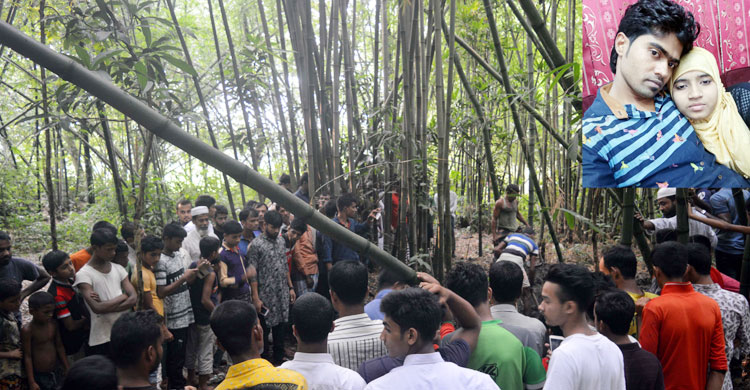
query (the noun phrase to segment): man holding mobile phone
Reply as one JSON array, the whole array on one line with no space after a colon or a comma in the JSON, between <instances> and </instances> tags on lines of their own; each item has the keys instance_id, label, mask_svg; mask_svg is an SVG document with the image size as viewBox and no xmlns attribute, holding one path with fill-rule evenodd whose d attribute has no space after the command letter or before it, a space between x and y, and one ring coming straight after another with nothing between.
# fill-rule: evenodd
<instances>
[{"instance_id":1,"label":"man holding mobile phone","mask_svg":"<svg viewBox=\"0 0 750 390\"><path fill-rule=\"evenodd\" d=\"M565 338L557 349L552 354L548 369L545 390L596 390L600 389L625 390L624 366L622 353L614 343L591 328L586 321L586 310L594 300L594 281L590 271L581 266L570 264L556 264L550 268L542 289L542 302L539 306L548 326L559 326L562 330Z\"/></svg>"}]
</instances>

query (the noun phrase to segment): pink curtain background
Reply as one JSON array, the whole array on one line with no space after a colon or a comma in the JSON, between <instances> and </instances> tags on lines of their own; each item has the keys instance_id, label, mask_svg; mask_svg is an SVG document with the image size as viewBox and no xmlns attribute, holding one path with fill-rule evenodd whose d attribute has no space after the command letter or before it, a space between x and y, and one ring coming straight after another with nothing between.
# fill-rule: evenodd
<instances>
[{"instance_id":1,"label":"pink curtain background","mask_svg":"<svg viewBox=\"0 0 750 390\"><path fill-rule=\"evenodd\" d=\"M717 59L721 73L750 66L750 41L748 28L750 20L750 0L676 0L684 7L691 12L701 27L701 32L695 44L712 52ZM595 95L598 87L611 82L613 76L609 66L610 54L619 23L628 5L633 3L637 0L583 0L582 8L583 36L582 54L583 58L583 97Z\"/></svg>"}]
</instances>

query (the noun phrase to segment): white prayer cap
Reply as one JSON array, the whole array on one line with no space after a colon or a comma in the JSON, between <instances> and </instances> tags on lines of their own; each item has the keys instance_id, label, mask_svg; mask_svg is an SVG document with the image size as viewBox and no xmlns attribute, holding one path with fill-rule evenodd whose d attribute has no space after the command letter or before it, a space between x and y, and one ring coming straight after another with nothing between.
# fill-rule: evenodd
<instances>
[{"instance_id":1,"label":"white prayer cap","mask_svg":"<svg viewBox=\"0 0 750 390\"><path fill-rule=\"evenodd\" d=\"M193 217L209 213L209 209L205 206L197 206L191 209L191 216Z\"/></svg>"},{"instance_id":2,"label":"white prayer cap","mask_svg":"<svg viewBox=\"0 0 750 390\"><path fill-rule=\"evenodd\" d=\"M676 188L660 188L657 193L657 200L660 199L672 196L676 196Z\"/></svg>"}]
</instances>

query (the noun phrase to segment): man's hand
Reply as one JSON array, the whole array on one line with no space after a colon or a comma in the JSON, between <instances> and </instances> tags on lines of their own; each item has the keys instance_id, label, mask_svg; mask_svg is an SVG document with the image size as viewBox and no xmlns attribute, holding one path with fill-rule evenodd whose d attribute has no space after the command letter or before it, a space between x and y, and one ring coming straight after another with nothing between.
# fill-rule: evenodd
<instances>
[{"instance_id":1,"label":"man's hand","mask_svg":"<svg viewBox=\"0 0 750 390\"><path fill-rule=\"evenodd\" d=\"M255 300L254 305L257 313L260 313L263 305L263 303L260 299L256 299L258 300Z\"/></svg>"},{"instance_id":2,"label":"man's hand","mask_svg":"<svg viewBox=\"0 0 750 390\"><path fill-rule=\"evenodd\" d=\"M313 275L306 275L305 277L305 281L308 288L312 288L314 286L315 282L312 276Z\"/></svg>"},{"instance_id":3,"label":"man's hand","mask_svg":"<svg viewBox=\"0 0 750 390\"><path fill-rule=\"evenodd\" d=\"M375 219L377 215L378 214L379 214L381 210L380 208L376 208L371 211L368 216L368 220L371 221Z\"/></svg>"},{"instance_id":4,"label":"man's hand","mask_svg":"<svg viewBox=\"0 0 750 390\"><path fill-rule=\"evenodd\" d=\"M417 277L420 281L421 282L433 284L438 284L436 285L440 286L440 283L432 276L426 273L422 272L417 272Z\"/></svg>"},{"instance_id":5,"label":"man's hand","mask_svg":"<svg viewBox=\"0 0 750 390\"><path fill-rule=\"evenodd\" d=\"M184 274L186 282L190 284L191 283L196 280L198 273L197 275L198 269L196 268L192 268L194 269L187 269Z\"/></svg>"},{"instance_id":6,"label":"man's hand","mask_svg":"<svg viewBox=\"0 0 750 390\"><path fill-rule=\"evenodd\" d=\"M639 298L635 303L636 313L637 315L641 315L644 307L651 299L652 298L644 297L646 296Z\"/></svg>"},{"instance_id":7,"label":"man's hand","mask_svg":"<svg viewBox=\"0 0 750 390\"><path fill-rule=\"evenodd\" d=\"M445 305L450 295L448 290L436 283L421 282L419 287L429 292L438 296L440 305Z\"/></svg>"},{"instance_id":8,"label":"man's hand","mask_svg":"<svg viewBox=\"0 0 750 390\"><path fill-rule=\"evenodd\" d=\"M29 390L41 390L39 386L36 382L33 382L29 383Z\"/></svg>"},{"instance_id":9,"label":"man's hand","mask_svg":"<svg viewBox=\"0 0 750 390\"><path fill-rule=\"evenodd\" d=\"M9 356L9 358L16 359L21 359L22 357L22 353L21 349L16 349L8 352Z\"/></svg>"},{"instance_id":10,"label":"man's hand","mask_svg":"<svg viewBox=\"0 0 750 390\"><path fill-rule=\"evenodd\" d=\"M101 300L98 294L92 290L91 294L90 292L90 296L94 301L98 302L101 302Z\"/></svg>"},{"instance_id":11,"label":"man's hand","mask_svg":"<svg viewBox=\"0 0 750 390\"><path fill-rule=\"evenodd\" d=\"M289 288L290 298L290 304L293 304L296 298L296 294L293 288L291 287Z\"/></svg>"},{"instance_id":12,"label":"man's hand","mask_svg":"<svg viewBox=\"0 0 750 390\"><path fill-rule=\"evenodd\" d=\"M645 221L644 217L641 214L637 212L634 213L634 217L643 227L643 225Z\"/></svg>"}]
</instances>

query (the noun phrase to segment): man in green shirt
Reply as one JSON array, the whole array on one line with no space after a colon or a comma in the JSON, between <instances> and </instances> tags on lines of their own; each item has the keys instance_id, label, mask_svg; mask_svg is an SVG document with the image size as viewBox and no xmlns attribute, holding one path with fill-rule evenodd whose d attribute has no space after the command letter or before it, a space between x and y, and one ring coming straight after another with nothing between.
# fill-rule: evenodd
<instances>
[{"instance_id":1,"label":"man in green shirt","mask_svg":"<svg viewBox=\"0 0 750 390\"><path fill-rule=\"evenodd\" d=\"M482 326L476 348L472 353L467 367L486 373L492 378L502 390L542 389L545 383L546 375L540 357L536 351L523 345L519 339L510 331L499 325L503 322L492 318L489 301L492 291L488 286L488 275L480 265L466 262L456 263L446 276L446 287L453 291L472 305L482 320Z\"/></svg>"}]
</instances>

